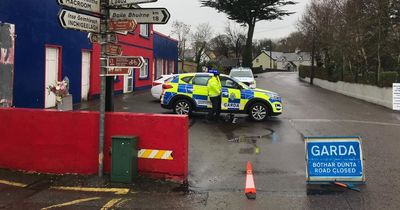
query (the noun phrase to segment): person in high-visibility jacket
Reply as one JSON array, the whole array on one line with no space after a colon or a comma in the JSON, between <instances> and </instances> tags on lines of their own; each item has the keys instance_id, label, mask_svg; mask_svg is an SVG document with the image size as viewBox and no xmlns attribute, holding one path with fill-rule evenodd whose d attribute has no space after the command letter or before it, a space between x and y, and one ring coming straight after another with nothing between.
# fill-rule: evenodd
<instances>
[{"instance_id":1,"label":"person in high-visibility jacket","mask_svg":"<svg viewBox=\"0 0 400 210\"><path fill-rule=\"evenodd\" d=\"M212 104L212 108L209 112L209 119L211 119L218 120L220 116L221 106L221 88L222 90L221 83L219 77L219 73L216 71L210 71L215 74L214 75L209 81L208 84L208 94L210 98Z\"/></svg>"}]
</instances>

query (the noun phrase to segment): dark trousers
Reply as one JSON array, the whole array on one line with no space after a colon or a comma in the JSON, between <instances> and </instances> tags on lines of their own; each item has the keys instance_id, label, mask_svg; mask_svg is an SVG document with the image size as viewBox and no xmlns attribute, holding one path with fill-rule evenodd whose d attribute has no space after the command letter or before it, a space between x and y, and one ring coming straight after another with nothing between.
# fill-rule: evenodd
<instances>
[{"instance_id":1,"label":"dark trousers","mask_svg":"<svg viewBox=\"0 0 400 210\"><path fill-rule=\"evenodd\" d=\"M216 96L218 97L210 97L211 102L212 104L212 108L209 112L209 117L211 118L218 119L220 115L221 105L221 96Z\"/></svg>"}]
</instances>

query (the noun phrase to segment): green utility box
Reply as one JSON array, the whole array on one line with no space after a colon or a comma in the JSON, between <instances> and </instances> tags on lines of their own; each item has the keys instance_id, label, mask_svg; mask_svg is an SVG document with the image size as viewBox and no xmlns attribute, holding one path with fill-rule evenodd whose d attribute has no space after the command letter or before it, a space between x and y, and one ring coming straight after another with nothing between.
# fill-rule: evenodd
<instances>
[{"instance_id":1,"label":"green utility box","mask_svg":"<svg viewBox=\"0 0 400 210\"><path fill-rule=\"evenodd\" d=\"M137 146L138 138L135 136L113 136L112 139L111 165L111 181L114 182L128 183L132 183L133 179L137 177L138 165L138 155Z\"/></svg>"}]
</instances>

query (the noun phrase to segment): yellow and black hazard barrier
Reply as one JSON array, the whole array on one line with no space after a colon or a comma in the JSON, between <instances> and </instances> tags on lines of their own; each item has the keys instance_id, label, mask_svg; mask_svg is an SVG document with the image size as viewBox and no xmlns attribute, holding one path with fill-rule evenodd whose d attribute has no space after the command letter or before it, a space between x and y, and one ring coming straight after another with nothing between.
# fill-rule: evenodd
<instances>
[{"instance_id":1,"label":"yellow and black hazard barrier","mask_svg":"<svg viewBox=\"0 0 400 210\"><path fill-rule=\"evenodd\" d=\"M140 149L138 153L138 158L152 159L167 160L173 160L173 158L172 151L168 150L162 150L144 149Z\"/></svg>"}]
</instances>

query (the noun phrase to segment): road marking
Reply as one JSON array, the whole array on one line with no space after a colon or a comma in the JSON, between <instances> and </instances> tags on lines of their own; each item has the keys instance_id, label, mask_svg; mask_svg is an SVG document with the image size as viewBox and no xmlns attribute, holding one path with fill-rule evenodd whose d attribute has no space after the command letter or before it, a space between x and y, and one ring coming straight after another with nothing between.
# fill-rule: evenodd
<instances>
[{"instance_id":1,"label":"road marking","mask_svg":"<svg viewBox=\"0 0 400 210\"><path fill-rule=\"evenodd\" d=\"M124 188L99 188L81 187L64 187L60 186L62 187L50 187L50 189L57 190L75 191L92 192L97 192L114 193L117 195L124 195L128 193L130 189Z\"/></svg>"},{"instance_id":2,"label":"road marking","mask_svg":"<svg viewBox=\"0 0 400 210\"><path fill-rule=\"evenodd\" d=\"M0 180L0 184L8 185L11 186L20 187L22 188L27 187L27 184L26 184L15 182L3 180Z\"/></svg>"},{"instance_id":3,"label":"road marking","mask_svg":"<svg viewBox=\"0 0 400 210\"><path fill-rule=\"evenodd\" d=\"M64 203L51 206L44 208L40 209L43 210L45 210L53 208L58 208L74 205L76 204L85 202L94 200L98 200L101 198L99 197L92 197L94 198L90 198L80 199Z\"/></svg>"},{"instance_id":4,"label":"road marking","mask_svg":"<svg viewBox=\"0 0 400 210\"><path fill-rule=\"evenodd\" d=\"M326 122L343 122L352 123L367 124L376 125L389 126L393 126L400 127L400 124L394 123L377 122L373 121L368 121L350 120L338 120L320 119L292 119L289 121L296 122L313 122L317 123Z\"/></svg>"},{"instance_id":5,"label":"road marking","mask_svg":"<svg viewBox=\"0 0 400 210\"><path fill-rule=\"evenodd\" d=\"M106 210L113 207L123 199L121 198L117 198L119 199L113 199L106 203L101 209L102 210Z\"/></svg>"}]
</instances>

